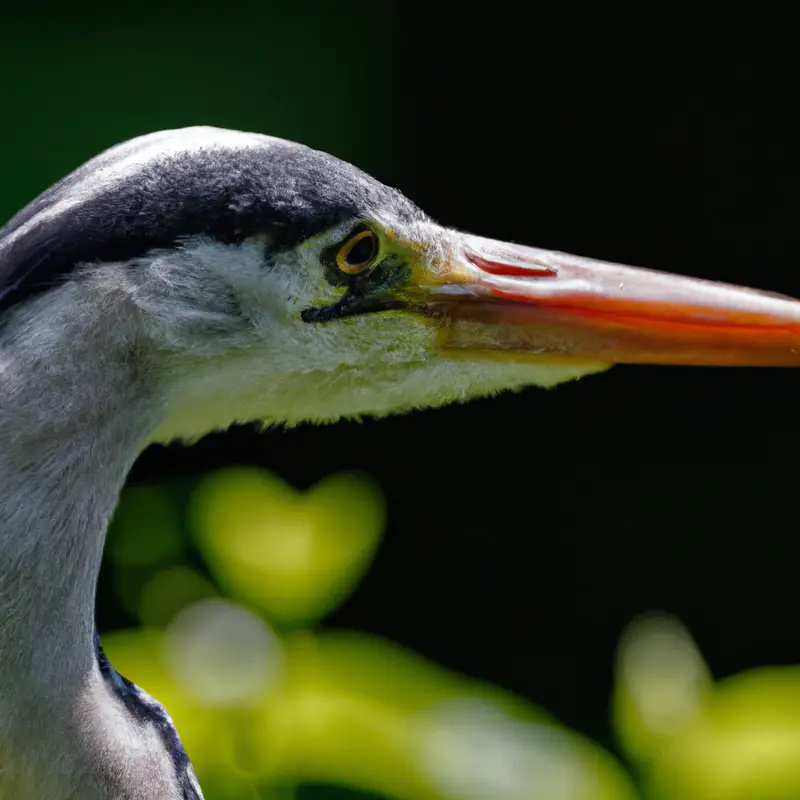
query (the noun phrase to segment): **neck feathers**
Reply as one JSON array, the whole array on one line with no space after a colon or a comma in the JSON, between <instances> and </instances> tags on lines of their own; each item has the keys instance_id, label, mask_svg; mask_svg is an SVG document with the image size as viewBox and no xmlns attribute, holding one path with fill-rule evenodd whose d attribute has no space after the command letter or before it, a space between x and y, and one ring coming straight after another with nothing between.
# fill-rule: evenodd
<instances>
[{"instance_id":1,"label":"neck feathers","mask_svg":"<svg viewBox=\"0 0 800 800\"><path fill-rule=\"evenodd\" d=\"M0 795L26 800L47 796L77 796L96 799L194 800L202 796L167 713L151 698L113 671L101 650L94 631L95 591L107 526L130 467L159 418L159 406L138 371L132 316L121 293L103 305L83 301L79 288L68 284L43 296L23 315L16 313L0 328L0 762Z\"/></svg>"},{"instance_id":2,"label":"neck feathers","mask_svg":"<svg viewBox=\"0 0 800 800\"><path fill-rule=\"evenodd\" d=\"M0 705L9 674L34 675L47 684L57 676L47 674L51 667L64 679L64 669L84 673L91 661L95 587L105 532L125 478L152 423L150 410L125 347L125 317L118 316L117 330L111 331L111 314L89 316L74 287L67 285L42 298L26 316L17 315L0 329L0 681ZM36 652L45 645L50 655Z\"/></svg>"}]
</instances>

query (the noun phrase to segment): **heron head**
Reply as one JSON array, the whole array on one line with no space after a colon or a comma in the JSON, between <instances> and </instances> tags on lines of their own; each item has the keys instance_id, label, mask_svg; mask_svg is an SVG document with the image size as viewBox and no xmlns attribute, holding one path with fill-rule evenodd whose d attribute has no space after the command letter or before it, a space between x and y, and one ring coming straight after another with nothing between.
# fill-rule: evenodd
<instances>
[{"instance_id":1,"label":"heron head","mask_svg":"<svg viewBox=\"0 0 800 800\"><path fill-rule=\"evenodd\" d=\"M135 359L163 397L164 419L154 438L194 437L236 421L331 421L345 416L378 415L442 404L529 385L551 386L620 363L735 365L791 365L800 363L800 304L790 298L473 236L438 225L406 197L342 160L283 139L211 128L190 128L138 137L96 157L38 197L0 232L0 314L9 319L19 307L47 309L47 298L71 290L100 312L113 307L131 326ZM103 301L123 297L121 305Z\"/></svg>"}]
</instances>

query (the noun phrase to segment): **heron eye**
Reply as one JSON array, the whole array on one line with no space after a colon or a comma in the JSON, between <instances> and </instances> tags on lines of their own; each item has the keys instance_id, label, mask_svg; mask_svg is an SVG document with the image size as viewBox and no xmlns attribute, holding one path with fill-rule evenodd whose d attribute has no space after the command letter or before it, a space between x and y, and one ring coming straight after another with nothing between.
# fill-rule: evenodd
<instances>
[{"instance_id":1,"label":"heron eye","mask_svg":"<svg viewBox=\"0 0 800 800\"><path fill-rule=\"evenodd\" d=\"M343 272L350 275L360 274L373 264L378 252L378 238L372 230L363 230L349 239L340 249L336 256L336 265Z\"/></svg>"}]
</instances>

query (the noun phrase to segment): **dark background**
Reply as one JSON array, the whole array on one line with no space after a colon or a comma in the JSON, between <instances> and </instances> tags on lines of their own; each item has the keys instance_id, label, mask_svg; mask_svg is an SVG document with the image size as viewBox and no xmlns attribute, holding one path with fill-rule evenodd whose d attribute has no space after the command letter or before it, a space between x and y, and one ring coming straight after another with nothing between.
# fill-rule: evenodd
<instances>
[{"instance_id":1,"label":"dark background","mask_svg":"<svg viewBox=\"0 0 800 800\"><path fill-rule=\"evenodd\" d=\"M167 4L144 0L133 11L84 3L54 10L39 6L1 12L0 33L0 181L4 217L97 150L148 130L200 123L255 130L295 138L353 161L403 191L441 222L478 233L617 261L751 285L800 296L797 90L798 72L793 15L751 10L575 4L331 3ZM794 370L620 367L577 383L377 422L257 433L248 427L209 437L193 448L152 448L140 458L131 480L138 483L194 475L234 462L264 465L303 488L334 471L353 468L376 476L388 499L389 530L376 562L359 589L327 623L382 634L460 672L491 681L534 700L580 730L608 742L607 709L616 639L634 615L653 608L675 613L689 626L717 677L762 664L800 662L796 586L800 373ZM99 596L103 628L117 628L127 620L106 582Z\"/></svg>"}]
</instances>

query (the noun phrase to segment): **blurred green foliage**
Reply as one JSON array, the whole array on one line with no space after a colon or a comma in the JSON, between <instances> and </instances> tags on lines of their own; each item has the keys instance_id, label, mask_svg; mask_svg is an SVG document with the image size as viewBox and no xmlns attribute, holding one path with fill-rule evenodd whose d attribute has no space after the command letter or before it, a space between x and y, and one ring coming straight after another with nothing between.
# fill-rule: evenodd
<instances>
[{"instance_id":1,"label":"blurred green foliage","mask_svg":"<svg viewBox=\"0 0 800 800\"><path fill-rule=\"evenodd\" d=\"M139 628L108 633L102 639L116 668L165 703L177 724L209 800L287 800L309 783L341 786L401 800L668 800L789 800L800 796L800 668L757 669L717 684L687 630L673 617L652 614L633 621L620 640L612 705L614 731L627 764L523 698L448 671L388 641L348 631L314 630L320 621L348 596L370 564L386 521L380 491L366 476L334 474L304 494L262 469L224 469L199 482L184 505L160 488L127 489L110 532L108 553L118 579L120 598L142 623ZM185 555L197 547L208 571L190 568Z\"/></svg>"}]
</instances>

